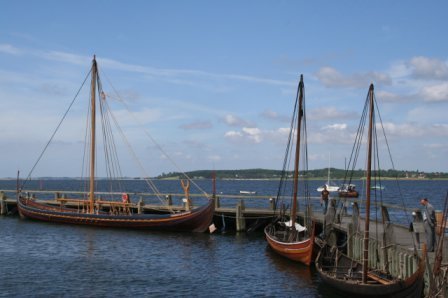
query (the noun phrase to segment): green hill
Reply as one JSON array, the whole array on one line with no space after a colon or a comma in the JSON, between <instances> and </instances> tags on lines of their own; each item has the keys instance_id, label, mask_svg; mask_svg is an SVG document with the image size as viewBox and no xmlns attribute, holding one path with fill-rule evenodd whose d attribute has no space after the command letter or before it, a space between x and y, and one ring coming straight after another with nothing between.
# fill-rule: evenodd
<instances>
[{"instance_id":1,"label":"green hill","mask_svg":"<svg viewBox=\"0 0 448 298\"><path fill-rule=\"evenodd\" d=\"M214 172L217 179L279 179L281 176L281 170L261 169L241 169L239 170L201 170L186 172L186 173L190 178L199 179L211 179ZM382 177L387 178L432 179L448 178L448 173L435 172L429 173L417 171L393 170L383 170L378 174ZM310 170L306 173L300 171L300 175L305 175L312 179L326 179L328 174L328 168L318 169ZM342 169L331 168L331 179L343 180L346 175L351 175ZM171 172L169 173L163 173L156 178L161 179L175 179L184 177L180 172ZM363 170L357 170L352 173L352 179L359 179L365 177L365 174ZM372 173L375 177L378 173Z\"/></svg>"}]
</instances>

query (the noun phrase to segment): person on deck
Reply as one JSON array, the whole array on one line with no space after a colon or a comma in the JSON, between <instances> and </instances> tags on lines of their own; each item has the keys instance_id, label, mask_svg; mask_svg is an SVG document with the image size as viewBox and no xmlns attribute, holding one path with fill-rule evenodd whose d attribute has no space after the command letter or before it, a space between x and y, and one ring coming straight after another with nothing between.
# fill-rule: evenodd
<instances>
[{"instance_id":1,"label":"person on deck","mask_svg":"<svg viewBox=\"0 0 448 298\"><path fill-rule=\"evenodd\" d=\"M436 221L435 212L434 208L429 202L427 198L423 198L420 200L420 204L425 207L424 208L422 213L423 217L425 233L426 237L427 247L427 251L430 252L434 252L436 239L435 233Z\"/></svg>"},{"instance_id":2,"label":"person on deck","mask_svg":"<svg viewBox=\"0 0 448 298\"><path fill-rule=\"evenodd\" d=\"M324 209L323 211L324 215L326 214L328 205L329 195L330 194L325 185L324 188L321 193L321 207L323 203L324 205Z\"/></svg>"}]
</instances>

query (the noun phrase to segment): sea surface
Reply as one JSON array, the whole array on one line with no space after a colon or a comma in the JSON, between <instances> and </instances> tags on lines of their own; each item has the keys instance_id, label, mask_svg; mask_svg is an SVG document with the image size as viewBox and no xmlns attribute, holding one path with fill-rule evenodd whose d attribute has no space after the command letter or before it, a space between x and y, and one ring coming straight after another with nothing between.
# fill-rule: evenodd
<instances>
[{"instance_id":1,"label":"sea surface","mask_svg":"<svg viewBox=\"0 0 448 298\"><path fill-rule=\"evenodd\" d=\"M277 255L269 249L261 231L250 233L237 233L229 231L209 233L177 233L138 231L44 223L23 219L16 216L2 216L0 222L0 297L160 297L165 296L228 297L344 297L321 283L314 269L290 261ZM400 181L400 190L408 208L419 208L419 197L426 196L437 209L441 210L448 190L448 181L423 180L419 181ZM258 195L276 196L278 182L262 180L217 180L217 194L239 194L239 190L256 191ZM56 190L73 190L78 182L63 180L30 181L27 187L31 189ZM397 190L395 181L385 181L385 203L401 204L402 200L395 199ZM179 181L156 181L159 191L166 193L180 193ZM144 192L143 181L129 181L126 185L129 192ZM207 192L211 192L211 181L197 179L197 183ZM15 181L0 181L0 189L15 189ZM319 196L315 189L324 181L310 181L312 195ZM237 200L228 200L227 204L235 204ZM361 187L363 181L356 181L357 186ZM319 209L318 199L315 203ZM255 200L255 204L263 204Z\"/></svg>"}]
</instances>

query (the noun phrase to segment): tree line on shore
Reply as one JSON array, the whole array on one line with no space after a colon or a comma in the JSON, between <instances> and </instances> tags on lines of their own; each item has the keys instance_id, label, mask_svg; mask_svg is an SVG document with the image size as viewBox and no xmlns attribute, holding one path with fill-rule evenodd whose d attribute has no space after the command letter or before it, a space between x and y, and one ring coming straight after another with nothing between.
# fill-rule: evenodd
<instances>
[{"instance_id":1,"label":"tree line on shore","mask_svg":"<svg viewBox=\"0 0 448 298\"><path fill-rule=\"evenodd\" d=\"M282 174L282 170L262 169L240 169L238 170L197 170L184 173L189 176L187 177L198 179L211 179L214 174L217 179L279 179ZM373 172L372 173L373 176L379 176L384 178L417 179L437 179L448 178L448 173L438 172L423 172L416 170L412 171L402 170L395 170L389 169ZM347 171L343 169L330 168L331 175L331 179L343 180L344 178L361 179L365 176L365 171L360 169L353 171ZM319 169L309 170L306 172L301 171L299 174L312 179L327 179L328 173L328 168ZM156 178L167 179L184 178L184 174L177 172L171 172L167 173L163 173ZM288 171L287 175L292 175L292 173Z\"/></svg>"}]
</instances>

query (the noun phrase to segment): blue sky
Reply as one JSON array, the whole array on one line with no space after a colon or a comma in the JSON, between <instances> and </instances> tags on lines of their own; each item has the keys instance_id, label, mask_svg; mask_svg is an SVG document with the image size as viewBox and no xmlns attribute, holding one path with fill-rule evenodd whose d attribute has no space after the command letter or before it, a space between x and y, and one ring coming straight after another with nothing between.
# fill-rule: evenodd
<instances>
[{"instance_id":1,"label":"blue sky","mask_svg":"<svg viewBox=\"0 0 448 298\"><path fill-rule=\"evenodd\" d=\"M139 121L176 164L170 162L131 120L118 100L111 97L111 105L117 106L117 117L124 121L124 128L145 169L145 174L137 170L130 158L124 158L123 174L128 176L155 175L178 170L267 168L280 170L299 76L304 73L308 127L310 168L327 168L330 154L332 167L344 168L345 158L349 157L369 84L373 82L396 169L428 171L447 171L448 135L448 43L446 37L448 3L444 1L98 1L19 1L0 1L0 101L2 109L0 120L0 177L13 177L18 170L28 173L88 72L93 54L97 55L105 92L112 95L115 88ZM83 131L74 125L81 117L81 106L67 121L35 171L35 176L79 176L79 159L73 157L82 151Z\"/></svg>"}]
</instances>

